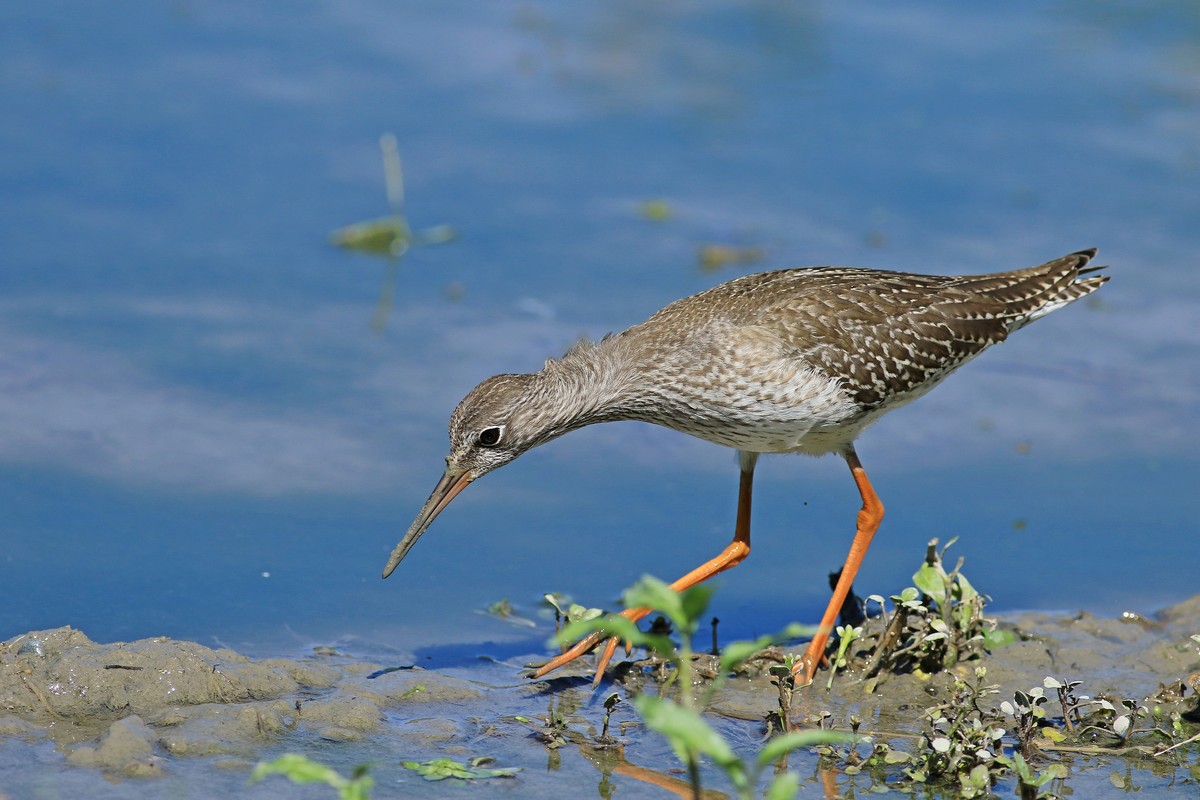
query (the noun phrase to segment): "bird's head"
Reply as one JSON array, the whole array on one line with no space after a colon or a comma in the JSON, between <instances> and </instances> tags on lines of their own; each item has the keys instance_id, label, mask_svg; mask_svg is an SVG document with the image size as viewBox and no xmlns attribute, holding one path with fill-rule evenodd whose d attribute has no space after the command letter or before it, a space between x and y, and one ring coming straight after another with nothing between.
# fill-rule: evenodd
<instances>
[{"instance_id":1,"label":"bird's head","mask_svg":"<svg viewBox=\"0 0 1200 800\"><path fill-rule=\"evenodd\" d=\"M449 424L450 453L446 458L448 472L470 475L472 480L508 463L544 440L545 426L530 407L532 392L538 376L534 374L502 374L486 379L468 394L452 413Z\"/></svg>"},{"instance_id":2,"label":"bird's head","mask_svg":"<svg viewBox=\"0 0 1200 800\"><path fill-rule=\"evenodd\" d=\"M382 577L388 577L438 514L472 481L513 460L529 449L563 432L545 417L547 405L535 396L539 374L498 374L482 382L461 401L451 416L449 426L450 449L444 474L407 532L389 558Z\"/></svg>"}]
</instances>

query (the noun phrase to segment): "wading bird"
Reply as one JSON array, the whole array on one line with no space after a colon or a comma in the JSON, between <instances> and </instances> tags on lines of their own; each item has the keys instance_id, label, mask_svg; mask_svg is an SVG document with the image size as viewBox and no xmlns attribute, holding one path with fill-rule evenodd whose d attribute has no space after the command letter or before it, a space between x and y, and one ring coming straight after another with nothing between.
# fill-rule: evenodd
<instances>
[{"instance_id":1,"label":"wading bird","mask_svg":"<svg viewBox=\"0 0 1200 800\"><path fill-rule=\"evenodd\" d=\"M543 443L589 424L626 420L655 423L738 450L741 474L734 537L724 551L671 584L678 592L738 564L750 553L751 481L760 453L840 454L847 462L862 498L856 533L832 598L796 670L809 682L823 657L830 632L884 512L855 451L854 439L881 415L926 393L956 368L1021 327L1098 289L1108 278L1087 265L1097 252L1090 248L1023 270L971 276L938 276L838 267L788 269L744 276L666 306L647 321L595 343L581 343L537 373L496 375L480 383L455 409L449 421L450 452L443 476L389 559L382 575L388 577L439 513L473 481ZM587 652L605 637L594 633L537 670L537 678ZM610 637L596 673L598 682L618 643ZM651 611L636 607L622 613L635 622Z\"/></svg>"}]
</instances>

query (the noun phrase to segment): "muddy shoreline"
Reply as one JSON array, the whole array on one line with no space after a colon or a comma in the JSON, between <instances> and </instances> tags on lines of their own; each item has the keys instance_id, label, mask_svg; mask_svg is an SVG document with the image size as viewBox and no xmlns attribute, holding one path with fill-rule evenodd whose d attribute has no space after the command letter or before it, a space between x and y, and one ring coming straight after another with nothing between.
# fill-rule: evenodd
<instances>
[{"instance_id":1,"label":"muddy shoreline","mask_svg":"<svg viewBox=\"0 0 1200 800\"><path fill-rule=\"evenodd\" d=\"M52 744L66 769L92 770L107 780L162 777L190 762L240 775L274 752L381 742L403 754L418 751L455 757L496 745L512 760L541 764L548 752L537 734L539 710L559 704L566 727L578 733L577 745L586 749L602 714L586 685L588 662L536 683L523 679L519 663L492 663L466 679L413 665L372 663L324 647L303 658L251 659L230 650L162 637L109 645L93 642L82 632L68 627L22 634L0 644L0 738ZM1161 611L1152 618L1026 613L1001 618L1002 625L1020 633L1019 640L959 669L986 666L988 682L999 685L1001 699L1040 684L1046 676L1083 681L1087 694L1146 699L1168 686L1185 686L1179 703L1194 706L1200 651L1190 636L1200 632L1200 594ZM819 711L839 720L855 714L869 729L916 733L919 711L947 694L953 675L891 675L870 694L854 675L838 675L829 691L823 671L815 685L797 696L797 714ZM776 706L777 690L764 670L729 680L709 709L712 714L734 722L760 720ZM628 713L614 729L623 740L621 759L667 775L676 765L651 734L637 732L637 720ZM602 691L625 693L624 686L609 684Z\"/></svg>"}]
</instances>

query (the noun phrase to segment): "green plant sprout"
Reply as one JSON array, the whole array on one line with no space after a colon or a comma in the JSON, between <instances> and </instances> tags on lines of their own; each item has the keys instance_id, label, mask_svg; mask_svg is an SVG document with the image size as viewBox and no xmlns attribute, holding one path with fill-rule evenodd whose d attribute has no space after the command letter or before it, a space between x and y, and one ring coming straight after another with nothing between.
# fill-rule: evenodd
<instances>
[{"instance_id":1,"label":"green plant sprout","mask_svg":"<svg viewBox=\"0 0 1200 800\"><path fill-rule=\"evenodd\" d=\"M405 211L405 194L401 161L399 156L397 140L393 133L385 133L379 138L383 163L386 189L391 213L385 216L348 225L333 231L330 235L331 241L338 246L351 250L396 258L400 257L414 244L438 244L450 241L457 237L453 226L442 224L414 232L408 223Z\"/></svg>"},{"instance_id":2,"label":"green plant sprout","mask_svg":"<svg viewBox=\"0 0 1200 800\"><path fill-rule=\"evenodd\" d=\"M852 642L861 637L864 628L845 625L836 627L836 632L838 639L838 646L835 656L831 661L830 672L826 687L827 691L832 689L834 678L839 669L845 669L848 664L847 652Z\"/></svg>"},{"instance_id":3,"label":"green plant sprout","mask_svg":"<svg viewBox=\"0 0 1200 800\"><path fill-rule=\"evenodd\" d=\"M1017 778L1019 800L1054 800L1059 796L1043 788L1052 781L1066 779L1068 771L1063 764L1051 764L1046 769L1038 771L1031 767L1019 752L1015 752L1010 756L997 756L997 762L1009 768Z\"/></svg>"},{"instance_id":4,"label":"green plant sprout","mask_svg":"<svg viewBox=\"0 0 1200 800\"><path fill-rule=\"evenodd\" d=\"M778 709L767 714L766 720L769 734L774 730L785 732L790 729L791 709L791 703L793 696L797 689L795 679L795 671L800 660L799 655L792 653L787 653L783 658L783 663L769 667L768 672L772 677L770 683L778 688Z\"/></svg>"},{"instance_id":5,"label":"green plant sprout","mask_svg":"<svg viewBox=\"0 0 1200 800\"><path fill-rule=\"evenodd\" d=\"M606 745L616 743L615 739L609 735L611 717L621 699L619 694L615 692L607 697L604 702L605 713L602 730L598 740L599 744Z\"/></svg>"},{"instance_id":6,"label":"green plant sprout","mask_svg":"<svg viewBox=\"0 0 1200 800\"><path fill-rule=\"evenodd\" d=\"M924 674L931 674L952 668L962 661L980 658L985 651L995 649L1015 641L1016 635L1010 631L998 629L996 621L983 615L988 598L976 590L962 573L963 558L948 572L944 566L945 553L957 539L952 539L939 551L937 538L928 542L925 561L913 576L914 585L891 597L894 613L888 618L882 597L872 594L865 603L876 603L883 611L884 625L881 633L872 634L875 642L863 674L870 692L886 674L912 671Z\"/></svg>"},{"instance_id":7,"label":"green plant sprout","mask_svg":"<svg viewBox=\"0 0 1200 800\"><path fill-rule=\"evenodd\" d=\"M567 595L555 592L543 594L544 602L553 609L555 618L555 635L559 633L563 625L582 620L588 620L600 617L605 612L598 608L588 608L573 602ZM565 651L566 645L561 647Z\"/></svg>"},{"instance_id":8,"label":"green plant sprout","mask_svg":"<svg viewBox=\"0 0 1200 800\"><path fill-rule=\"evenodd\" d=\"M368 800L370 791L375 781L369 776L365 765L356 768L351 778L346 778L332 768L298 754L285 754L269 762L258 762L249 781L253 785L269 775L282 775L297 784L323 783L337 790L340 800Z\"/></svg>"},{"instance_id":9,"label":"green plant sprout","mask_svg":"<svg viewBox=\"0 0 1200 800\"><path fill-rule=\"evenodd\" d=\"M796 624L777 635L728 644L720 655L717 673L698 695L693 662L693 640L714 590L701 584L678 593L656 578L646 576L624 593L622 600L627 607L648 607L661 611L679 636L678 647L664 634L643 631L623 616L613 615L570 623L554 638L561 645L598 631L657 653L673 667L673 673L656 695L640 694L631 701L647 727L663 736L687 770L694 797L701 797L700 758L707 758L724 772L740 798L753 798L763 771L795 749L850 739L846 734L818 730L794 731L771 739L756 756L748 760L737 755L724 737L705 720L701 712L736 667L771 644L812 632ZM784 800L793 797L799 785L799 777L785 770L772 778L765 795L770 800Z\"/></svg>"}]
</instances>

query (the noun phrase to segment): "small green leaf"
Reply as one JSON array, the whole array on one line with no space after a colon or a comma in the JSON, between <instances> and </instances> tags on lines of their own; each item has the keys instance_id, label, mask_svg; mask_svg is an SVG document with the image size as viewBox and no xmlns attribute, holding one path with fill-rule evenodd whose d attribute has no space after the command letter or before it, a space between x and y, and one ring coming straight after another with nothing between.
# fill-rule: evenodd
<instances>
[{"instance_id":1,"label":"small green leaf","mask_svg":"<svg viewBox=\"0 0 1200 800\"><path fill-rule=\"evenodd\" d=\"M681 604L688 631L694 630L700 620L704 615L709 605L715 588L710 585L696 585L686 590L680 594Z\"/></svg>"},{"instance_id":2,"label":"small green leaf","mask_svg":"<svg viewBox=\"0 0 1200 800\"><path fill-rule=\"evenodd\" d=\"M962 783L963 787L969 787L975 789L987 789L990 785L990 774L987 764L978 764L972 768L969 774L963 778Z\"/></svg>"},{"instance_id":3,"label":"small green leaf","mask_svg":"<svg viewBox=\"0 0 1200 800\"><path fill-rule=\"evenodd\" d=\"M485 756L473 758L466 764L449 759L435 759L423 762L407 761L401 762L401 766L419 773L425 780L436 781L447 779L472 780L480 778L512 777L522 768L484 768L484 764L492 763L494 759Z\"/></svg>"},{"instance_id":4,"label":"small green leaf","mask_svg":"<svg viewBox=\"0 0 1200 800\"><path fill-rule=\"evenodd\" d=\"M374 779L366 774L365 767L360 767L352 779L347 779L331 768L298 754L286 754L270 762L258 762L250 779L250 783L255 783L267 776L276 774L285 776L294 783L302 784L311 783L323 783L337 790L340 800L367 800L370 790L374 784Z\"/></svg>"},{"instance_id":5,"label":"small green leaf","mask_svg":"<svg viewBox=\"0 0 1200 800\"><path fill-rule=\"evenodd\" d=\"M634 699L633 703L648 727L667 738L680 760L686 763L688 751L706 755L733 776L730 772L731 767L744 774L744 769L741 762L724 739L697 712L661 698L648 695L642 695Z\"/></svg>"},{"instance_id":6,"label":"small green leaf","mask_svg":"<svg viewBox=\"0 0 1200 800\"><path fill-rule=\"evenodd\" d=\"M323 783L334 788L339 788L348 782L337 771L325 765L298 754L285 754L269 762L258 762L249 780L254 783L269 775L283 775L294 783L302 784L313 783Z\"/></svg>"},{"instance_id":7,"label":"small green leaf","mask_svg":"<svg viewBox=\"0 0 1200 800\"><path fill-rule=\"evenodd\" d=\"M583 620L590 620L600 617L604 613L602 609L596 608L588 608L576 603L571 603L565 615L567 620L571 622Z\"/></svg>"},{"instance_id":8,"label":"small green leaf","mask_svg":"<svg viewBox=\"0 0 1200 800\"><path fill-rule=\"evenodd\" d=\"M660 611L664 615L678 628L686 627L687 620L681 596L662 581L650 575L644 575L638 582L624 592L622 600L628 608L645 607Z\"/></svg>"},{"instance_id":9,"label":"small green leaf","mask_svg":"<svg viewBox=\"0 0 1200 800\"><path fill-rule=\"evenodd\" d=\"M397 699L400 700L406 699L421 692L426 691L426 686L419 684L401 694Z\"/></svg>"},{"instance_id":10,"label":"small green leaf","mask_svg":"<svg viewBox=\"0 0 1200 800\"><path fill-rule=\"evenodd\" d=\"M671 218L674 212L669 201L659 198L647 200L639 204L638 209L639 213L648 220L655 222L662 222Z\"/></svg>"},{"instance_id":11,"label":"small green leaf","mask_svg":"<svg viewBox=\"0 0 1200 800\"><path fill-rule=\"evenodd\" d=\"M793 800L799 788L800 778L795 772L785 772L776 776L769 786L765 794L765 800Z\"/></svg>"},{"instance_id":12,"label":"small green leaf","mask_svg":"<svg viewBox=\"0 0 1200 800\"><path fill-rule=\"evenodd\" d=\"M648 637L632 622L623 616L614 614L595 618L570 622L551 640L553 644L571 644L595 632L601 632L607 637L614 636L638 646L645 646Z\"/></svg>"},{"instance_id":13,"label":"small green leaf","mask_svg":"<svg viewBox=\"0 0 1200 800\"><path fill-rule=\"evenodd\" d=\"M770 739L759 753L755 760L760 768L772 763L785 754L797 749L819 745L841 743L853 741L859 738L853 735L839 732L812 729L812 730L795 731Z\"/></svg>"},{"instance_id":14,"label":"small green leaf","mask_svg":"<svg viewBox=\"0 0 1200 800\"><path fill-rule=\"evenodd\" d=\"M753 641L741 641L729 643L722 648L720 658L719 668L722 673L735 669L749 658L773 643L773 637L765 636Z\"/></svg>"},{"instance_id":15,"label":"small green leaf","mask_svg":"<svg viewBox=\"0 0 1200 800\"><path fill-rule=\"evenodd\" d=\"M561 593L554 592L543 594L544 601L562 616L567 616L563 608L563 604L569 602L568 597Z\"/></svg>"},{"instance_id":16,"label":"small green leaf","mask_svg":"<svg viewBox=\"0 0 1200 800\"><path fill-rule=\"evenodd\" d=\"M989 650L994 650L1008 645L1017 641L1017 636L1014 632L1007 630L995 629L984 633L983 636L985 647Z\"/></svg>"},{"instance_id":17,"label":"small green leaf","mask_svg":"<svg viewBox=\"0 0 1200 800\"><path fill-rule=\"evenodd\" d=\"M914 584L920 591L940 605L944 603L946 598L946 587L944 578L938 569L928 564L924 564L913 576Z\"/></svg>"},{"instance_id":18,"label":"small green leaf","mask_svg":"<svg viewBox=\"0 0 1200 800\"><path fill-rule=\"evenodd\" d=\"M814 635L816 627L791 623L777 634L762 636L752 641L738 641L725 645L722 649L719 667L722 673L733 670L747 659L762 650L774 644L785 642L793 639ZM787 674L790 670L779 666L780 674ZM777 667L771 667L770 672L775 676Z\"/></svg>"},{"instance_id":19,"label":"small green leaf","mask_svg":"<svg viewBox=\"0 0 1200 800\"><path fill-rule=\"evenodd\" d=\"M414 237L404 217L393 215L349 225L331 232L330 238L335 245L348 249L377 254L390 254L397 255L405 250Z\"/></svg>"}]
</instances>

